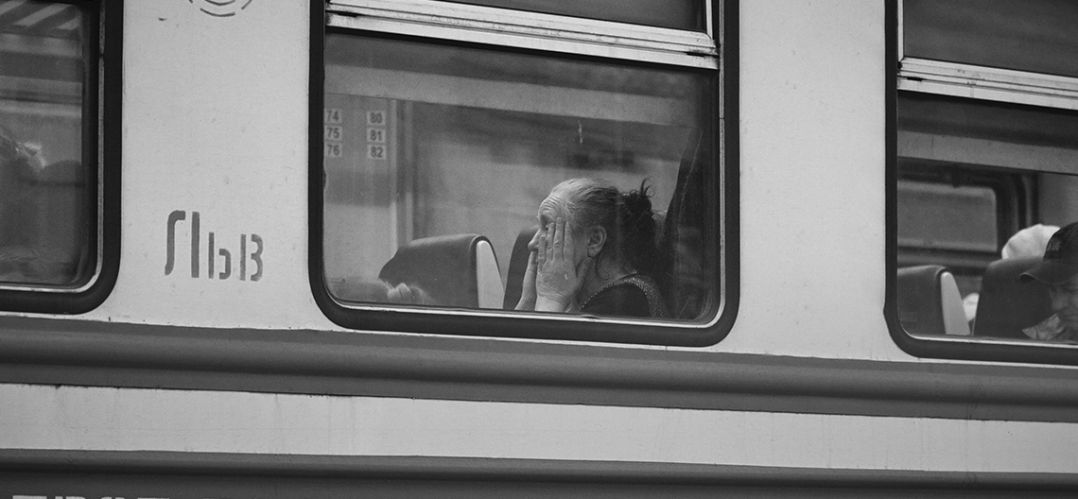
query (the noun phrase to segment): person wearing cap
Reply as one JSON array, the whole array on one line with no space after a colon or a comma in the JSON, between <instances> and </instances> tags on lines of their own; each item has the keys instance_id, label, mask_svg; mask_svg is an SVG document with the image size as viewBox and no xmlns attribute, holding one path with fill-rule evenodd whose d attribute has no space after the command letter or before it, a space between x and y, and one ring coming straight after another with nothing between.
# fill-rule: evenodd
<instances>
[{"instance_id":1,"label":"person wearing cap","mask_svg":"<svg viewBox=\"0 0 1078 499\"><path fill-rule=\"evenodd\" d=\"M1055 232L1059 230L1059 226L1039 224L1039 223L1020 230L1010 237L1001 250L1001 259L1009 259L1042 257L1048 241ZM963 307L967 321L973 326L979 302L980 293L973 292L963 296Z\"/></svg>"},{"instance_id":2,"label":"person wearing cap","mask_svg":"<svg viewBox=\"0 0 1078 499\"><path fill-rule=\"evenodd\" d=\"M1036 281L1048 287L1053 315L1036 325L1022 331L1032 339L1058 341L1078 342L1078 222L1063 227L1056 231L1047 242L1042 261L1021 275L1020 279L1024 281Z\"/></svg>"},{"instance_id":3,"label":"person wearing cap","mask_svg":"<svg viewBox=\"0 0 1078 499\"><path fill-rule=\"evenodd\" d=\"M1059 230L1058 226L1050 225L1046 225L1039 223L1020 230L1010 237L1001 250L1001 258L1006 259L1032 257L1040 257L1043 255L1048 242L1053 234Z\"/></svg>"}]
</instances>

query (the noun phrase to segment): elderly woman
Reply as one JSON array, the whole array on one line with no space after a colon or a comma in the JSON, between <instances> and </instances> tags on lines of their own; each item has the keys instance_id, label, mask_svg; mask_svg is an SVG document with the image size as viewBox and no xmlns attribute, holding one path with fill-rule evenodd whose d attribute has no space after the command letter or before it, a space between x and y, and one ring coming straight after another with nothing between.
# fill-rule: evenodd
<instances>
[{"instance_id":1,"label":"elderly woman","mask_svg":"<svg viewBox=\"0 0 1078 499\"><path fill-rule=\"evenodd\" d=\"M639 190L623 193L615 187L595 179L573 178L558 184L540 204L538 212L539 227L529 244L530 256L517 309L554 312L575 312L598 315L650 317L663 317L665 313L662 298L654 281L648 274L656 262L655 234L656 226L646 185L642 184Z\"/></svg>"}]
</instances>

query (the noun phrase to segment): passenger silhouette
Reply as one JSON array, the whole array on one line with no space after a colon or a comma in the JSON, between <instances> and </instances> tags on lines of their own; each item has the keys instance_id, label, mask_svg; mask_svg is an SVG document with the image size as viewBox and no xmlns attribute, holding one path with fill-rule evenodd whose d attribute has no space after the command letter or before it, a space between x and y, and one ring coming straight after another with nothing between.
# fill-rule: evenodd
<instances>
[{"instance_id":1,"label":"passenger silhouette","mask_svg":"<svg viewBox=\"0 0 1078 499\"><path fill-rule=\"evenodd\" d=\"M1035 281L1048 287L1053 314L1035 326L1023 329L1023 333L1033 339L1057 341L1078 341L1078 222L1063 227L1054 233L1047 242L1042 261L1021 275L1020 279L1024 281Z\"/></svg>"}]
</instances>

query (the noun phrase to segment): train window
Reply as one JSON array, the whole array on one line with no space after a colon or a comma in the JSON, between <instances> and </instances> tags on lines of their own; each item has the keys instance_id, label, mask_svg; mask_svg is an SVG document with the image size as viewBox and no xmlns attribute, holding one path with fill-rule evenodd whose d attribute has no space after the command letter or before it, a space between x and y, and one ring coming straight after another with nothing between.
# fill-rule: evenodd
<instances>
[{"instance_id":1,"label":"train window","mask_svg":"<svg viewBox=\"0 0 1078 499\"><path fill-rule=\"evenodd\" d=\"M1078 171L1066 171L1078 163L1078 137L1066 132L1078 124L1078 112L946 98L911 93L899 95L897 218L899 316L909 330L930 334L953 334L1022 340L1022 328L1002 329L992 308L998 310L1001 294L1047 295L1047 287L1034 282L1022 282L1020 275L1028 269L1014 266L1020 261L1029 268L1041 259L1052 229L1078 220L1078 201L1073 194L1078 183ZM941 319L948 306L952 315L964 320L946 325ZM1031 310L1022 321L1031 321L1046 308ZM1008 304L1018 302L1019 298L1007 295L1001 299ZM930 326L923 321L926 316L935 320Z\"/></svg>"},{"instance_id":2,"label":"train window","mask_svg":"<svg viewBox=\"0 0 1078 499\"><path fill-rule=\"evenodd\" d=\"M503 325L507 335L679 344L706 343L728 299L721 277L722 171L718 154L720 74L717 57L687 58L607 41L606 58L592 57L596 43L557 33L533 46L510 37L489 39L484 31L444 23L445 2L414 2L430 10L428 36L385 36L396 14L371 9L365 13L390 17L379 22L334 13L384 5L351 1L329 6L329 27L324 39L324 77L320 108L318 218L316 292L330 317L347 326L477 334L475 317ZM556 25L560 17L519 12L508 30L529 30L528 15ZM486 15L493 23L504 10L469 4L453 15ZM526 9L547 2L494 2ZM566 319L588 320L587 329ZM619 25L608 23L604 28L615 33Z\"/></svg>"},{"instance_id":3,"label":"train window","mask_svg":"<svg viewBox=\"0 0 1078 499\"><path fill-rule=\"evenodd\" d=\"M7 299L21 293L79 294L85 292L99 272L98 153L98 2L13 1L0 1L0 134L0 306L7 308L34 308L7 304L22 298Z\"/></svg>"},{"instance_id":4,"label":"train window","mask_svg":"<svg viewBox=\"0 0 1078 499\"><path fill-rule=\"evenodd\" d=\"M1067 226L1078 221L1078 92L1078 79L1072 59L1052 48L1073 39L1070 28L1078 19L1078 10L1070 2L1040 1L1022 3L950 1L930 2L907 0L902 3L902 63L897 79L896 154L894 186L895 271L889 308L902 332L895 336L901 345L921 355L994 360L1075 363L1078 359L1078 299L1072 300L1069 286L1078 288L1078 239L1071 243Z\"/></svg>"}]
</instances>

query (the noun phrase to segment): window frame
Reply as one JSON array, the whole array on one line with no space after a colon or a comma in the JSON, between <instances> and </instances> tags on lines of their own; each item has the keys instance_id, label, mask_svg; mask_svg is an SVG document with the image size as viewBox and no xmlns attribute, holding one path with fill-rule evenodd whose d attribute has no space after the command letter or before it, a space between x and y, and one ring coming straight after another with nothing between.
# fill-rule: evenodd
<instances>
[{"instance_id":1,"label":"window frame","mask_svg":"<svg viewBox=\"0 0 1078 499\"><path fill-rule=\"evenodd\" d=\"M1078 110L1078 95L1032 95L1028 87L1014 86L1005 88L1006 76L1016 72L991 68L977 68L972 72L963 73L971 68L967 65L938 61L908 60L902 57L902 0L888 0L885 25L887 30L885 75L886 109L886 152L885 237L886 283L884 315L890 333L897 346L907 353L919 357L957 360L1020 363L1040 365L1078 365L1078 345L1024 342L1005 339L971 336L916 336L904 330L898 319L897 273L898 267L897 195L899 153L898 101L900 92L919 92L952 97L971 97L977 100ZM950 72L962 73L963 79L947 80ZM1059 99L1073 99L1073 107L1059 105ZM919 72L924 67L938 68L936 72ZM1034 73L1022 73L1032 81L1038 79ZM966 88L965 93L956 93L959 87ZM1025 170L1032 173L1040 170Z\"/></svg>"},{"instance_id":2,"label":"window frame","mask_svg":"<svg viewBox=\"0 0 1078 499\"><path fill-rule=\"evenodd\" d=\"M46 286L31 284L3 283L0 287L0 310L15 312L78 314L89 312L103 303L114 287L118 272L120 253L120 190L122 111L123 0L97 0L90 2L59 0L57 4L87 5L84 11L87 29L84 56L88 70L83 91L83 162L89 164L87 196L95 208L90 214L89 244L93 250L92 271L85 282L75 287Z\"/></svg>"},{"instance_id":3,"label":"window frame","mask_svg":"<svg viewBox=\"0 0 1078 499\"><path fill-rule=\"evenodd\" d=\"M954 62L905 56L903 0L897 0L897 29L891 31L897 31L897 55L888 60L898 61L898 90L919 92L1000 102L1051 107L1062 109L1078 110L1078 77L1072 77Z\"/></svg>"},{"instance_id":4,"label":"window frame","mask_svg":"<svg viewBox=\"0 0 1078 499\"><path fill-rule=\"evenodd\" d=\"M332 9L324 1L312 4L310 110L309 275L313 296L326 317L339 326L350 329L433 334L680 346L705 346L717 343L730 331L738 307L737 182L737 17L735 0L715 0L708 23L721 33L710 53L701 49L700 38L711 39L708 34L469 5L412 0L391 3L385 0L339 0ZM493 310L466 311L381 304L354 305L342 303L330 294L323 260L324 219L322 126L325 91L325 34L338 31L366 37L426 41L467 47L472 46L588 60L604 60L649 67L671 67L686 71L706 71L714 75L714 101L707 103L715 111L713 140L717 150L713 191L722 197L711 207L720 230L716 237L716 272L711 281L721 296L705 323L676 322L668 320L636 320ZM617 39L619 50L597 51L619 33L629 35ZM526 37L532 30L553 30L555 34L546 38ZM503 31L490 29L494 19L505 22ZM465 28L443 26L447 18ZM465 36L445 37L447 32ZM648 39L657 34L658 44Z\"/></svg>"}]
</instances>

